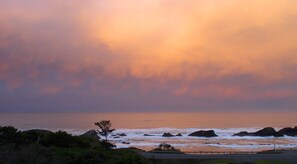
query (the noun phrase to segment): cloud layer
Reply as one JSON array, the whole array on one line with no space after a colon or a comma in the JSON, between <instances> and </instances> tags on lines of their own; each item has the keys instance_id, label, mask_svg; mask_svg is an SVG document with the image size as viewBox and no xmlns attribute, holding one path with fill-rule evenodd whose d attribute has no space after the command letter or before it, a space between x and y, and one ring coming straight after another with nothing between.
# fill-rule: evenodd
<instances>
[{"instance_id":1,"label":"cloud layer","mask_svg":"<svg viewBox=\"0 0 297 164\"><path fill-rule=\"evenodd\" d=\"M26 1L8 0L1 0L0 8L0 111L181 111L214 111L287 110L296 111L297 81L297 2L293 0L282 1L276 0L224 0L203 0L199 1L193 0L129 0L125 1L111 0L92 0L88 1L74 0L70 2L65 0L30 0Z\"/></svg>"}]
</instances>

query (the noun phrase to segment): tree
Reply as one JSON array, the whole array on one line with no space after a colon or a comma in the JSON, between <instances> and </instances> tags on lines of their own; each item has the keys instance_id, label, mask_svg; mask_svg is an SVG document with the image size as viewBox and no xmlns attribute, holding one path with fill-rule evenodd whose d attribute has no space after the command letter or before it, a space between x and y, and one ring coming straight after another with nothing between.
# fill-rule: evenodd
<instances>
[{"instance_id":1,"label":"tree","mask_svg":"<svg viewBox=\"0 0 297 164\"><path fill-rule=\"evenodd\" d=\"M111 120L102 120L102 121L94 123L95 125L99 127L98 133L100 134L100 135L105 137L105 141L107 141L107 139L108 135L112 133L115 129L111 129L111 125L112 125L110 121Z\"/></svg>"}]
</instances>

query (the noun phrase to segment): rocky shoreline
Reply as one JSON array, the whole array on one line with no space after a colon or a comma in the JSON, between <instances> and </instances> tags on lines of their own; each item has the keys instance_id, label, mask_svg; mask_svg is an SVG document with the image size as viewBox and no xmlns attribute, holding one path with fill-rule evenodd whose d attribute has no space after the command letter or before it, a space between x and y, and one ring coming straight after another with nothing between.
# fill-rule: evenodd
<instances>
[{"instance_id":1,"label":"rocky shoreline","mask_svg":"<svg viewBox=\"0 0 297 164\"><path fill-rule=\"evenodd\" d=\"M266 127L254 132L240 131L242 132L235 133L231 136L242 137L248 136L251 137L282 137L284 136L297 137L297 126L295 127L286 127L281 129L277 131L274 128L270 127ZM161 136L165 138L178 137L186 136L197 137L203 137L207 138L212 137L219 137L218 133L217 135L215 131L216 130L198 130L200 131L195 131L191 133L187 134L182 134L180 133L176 134L172 134L168 132L164 132ZM90 137L99 140L101 139L96 130L92 129L79 136ZM52 131L41 129L33 129L31 130L23 131L23 133L27 133L31 132L43 134L49 133L53 133ZM116 133L111 135L111 138L123 138L129 135L125 133ZM154 134L150 134L144 133L143 136L147 137L156 136L158 136Z\"/></svg>"},{"instance_id":2,"label":"rocky shoreline","mask_svg":"<svg viewBox=\"0 0 297 164\"><path fill-rule=\"evenodd\" d=\"M283 128L278 131L271 127L267 127L255 132L251 132L243 131L235 134L232 136L241 136L241 137L245 136L249 136L266 137L280 137L287 136L296 137L297 135L297 127L292 128L290 127Z\"/></svg>"},{"instance_id":3,"label":"rocky shoreline","mask_svg":"<svg viewBox=\"0 0 297 164\"><path fill-rule=\"evenodd\" d=\"M242 137L246 136L263 137L282 137L284 136L297 137L297 126L293 128L291 127L287 127L283 128L278 131L271 127L266 127L262 129L255 132L251 132L243 131L233 134L232 136L237 136ZM189 134L181 134L179 133L175 135L176 134L173 134L165 132L162 136L163 137L179 137L185 135L191 136L194 137L216 137L220 136L216 134L215 131L216 130L198 130L200 131L196 131ZM156 135L150 134L144 134L144 136L154 136Z\"/></svg>"}]
</instances>

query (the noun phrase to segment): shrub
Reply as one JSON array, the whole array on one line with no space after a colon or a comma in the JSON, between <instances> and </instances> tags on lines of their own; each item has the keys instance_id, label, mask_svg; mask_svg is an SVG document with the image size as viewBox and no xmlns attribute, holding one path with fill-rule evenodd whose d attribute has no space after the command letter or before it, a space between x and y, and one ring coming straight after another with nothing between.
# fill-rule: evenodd
<instances>
[{"instance_id":1,"label":"shrub","mask_svg":"<svg viewBox=\"0 0 297 164\"><path fill-rule=\"evenodd\" d=\"M19 142L21 138L21 133L15 128L11 126L7 126L1 127L0 125L0 144L4 144L15 143Z\"/></svg>"},{"instance_id":2,"label":"shrub","mask_svg":"<svg viewBox=\"0 0 297 164\"><path fill-rule=\"evenodd\" d=\"M55 133L46 134L43 138L42 136L40 143L44 146L48 146L65 147L78 147L82 148L86 147L90 147L90 144L81 137L77 136L73 136L63 131L59 131Z\"/></svg>"},{"instance_id":3,"label":"shrub","mask_svg":"<svg viewBox=\"0 0 297 164\"><path fill-rule=\"evenodd\" d=\"M162 143L156 148L150 151L151 152L162 152L177 153L182 153L180 150L175 148L169 144L168 144L164 142Z\"/></svg>"},{"instance_id":4,"label":"shrub","mask_svg":"<svg viewBox=\"0 0 297 164\"><path fill-rule=\"evenodd\" d=\"M104 150L108 150L112 149L116 147L117 146L109 142L105 141L101 141L100 144L100 145Z\"/></svg>"}]
</instances>

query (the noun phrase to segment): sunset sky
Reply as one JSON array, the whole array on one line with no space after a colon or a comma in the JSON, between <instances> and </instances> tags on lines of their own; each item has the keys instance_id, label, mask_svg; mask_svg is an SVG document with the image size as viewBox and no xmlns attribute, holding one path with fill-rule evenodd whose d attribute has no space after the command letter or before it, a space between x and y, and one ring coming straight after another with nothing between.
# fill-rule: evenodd
<instances>
[{"instance_id":1,"label":"sunset sky","mask_svg":"<svg viewBox=\"0 0 297 164\"><path fill-rule=\"evenodd\" d=\"M0 0L0 112L65 112L72 111L76 112L95 111L113 112L192 111L297 111L297 0L292 0Z\"/></svg>"}]
</instances>

